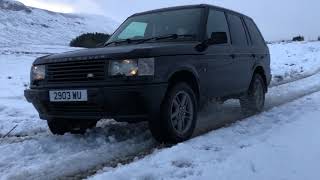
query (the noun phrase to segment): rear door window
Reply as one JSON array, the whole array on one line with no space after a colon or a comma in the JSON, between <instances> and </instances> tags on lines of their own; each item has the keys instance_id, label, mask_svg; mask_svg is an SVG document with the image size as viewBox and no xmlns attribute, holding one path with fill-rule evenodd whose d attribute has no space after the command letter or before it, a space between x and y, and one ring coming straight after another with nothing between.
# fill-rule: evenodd
<instances>
[{"instance_id":1,"label":"rear door window","mask_svg":"<svg viewBox=\"0 0 320 180\"><path fill-rule=\"evenodd\" d=\"M223 32L227 33L228 41L229 43L229 30L227 20L224 12L219 11L211 9L209 12L208 20L207 25L207 38L210 38L212 33L217 32Z\"/></svg>"},{"instance_id":2,"label":"rear door window","mask_svg":"<svg viewBox=\"0 0 320 180\"><path fill-rule=\"evenodd\" d=\"M262 36L254 22L251 19L245 18L245 22L249 32L253 47L254 46L265 46L265 42Z\"/></svg>"},{"instance_id":3,"label":"rear door window","mask_svg":"<svg viewBox=\"0 0 320 180\"><path fill-rule=\"evenodd\" d=\"M232 44L234 46L242 47L244 46L248 46L248 40L247 42L246 32L241 19L239 16L231 14L228 14L228 19L230 28Z\"/></svg>"}]
</instances>

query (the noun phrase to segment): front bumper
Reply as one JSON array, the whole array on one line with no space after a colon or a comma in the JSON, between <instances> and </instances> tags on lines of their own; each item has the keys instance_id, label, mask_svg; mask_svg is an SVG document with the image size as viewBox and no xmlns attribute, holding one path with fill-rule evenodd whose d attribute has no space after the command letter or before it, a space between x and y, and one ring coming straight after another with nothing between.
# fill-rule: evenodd
<instances>
[{"instance_id":1,"label":"front bumper","mask_svg":"<svg viewBox=\"0 0 320 180\"><path fill-rule=\"evenodd\" d=\"M160 107L168 86L165 82L160 84L141 85L91 88L68 88L68 87L56 89L29 89L24 92L26 99L33 104L39 113L40 119L49 120L57 118L88 119L96 120L104 118L113 118L119 121L134 121L147 120L147 118L160 112ZM49 90L58 90L61 89L87 89L88 93L88 102L50 102L49 97Z\"/></svg>"}]
</instances>

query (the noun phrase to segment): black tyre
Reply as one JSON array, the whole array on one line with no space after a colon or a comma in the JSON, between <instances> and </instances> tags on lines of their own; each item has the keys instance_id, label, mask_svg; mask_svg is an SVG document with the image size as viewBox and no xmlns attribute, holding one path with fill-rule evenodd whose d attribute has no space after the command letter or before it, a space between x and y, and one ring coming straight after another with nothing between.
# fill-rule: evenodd
<instances>
[{"instance_id":1,"label":"black tyre","mask_svg":"<svg viewBox=\"0 0 320 180\"><path fill-rule=\"evenodd\" d=\"M247 115L256 114L262 112L264 107L265 101L265 93L266 95L265 86L266 86L260 74L255 74L253 77L253 78L248 91L241 99L240 97L240 102L243 113Z\"/></svg>"},{"instance_id":2,"label":"black tyre","mask_svg":"<svg viewBox=\"0 0 320 180\"><path fill-rule=\"evenodd\" d=\"M197 117L197 104L196 97L193 91L188 84L184 83L179 83L169 89L161 107L161 113L160 117L156 117L152 118L149 122L150 129L152 133L156 140L160 142L169 143L176 143L184 141L191 137L195 128Z\"/></svg>"},{"instance_id":3,"label":"black tyre","mask_svg":"<svg viewBox=\"0 0 320 180\"><path fill-rule=\"evenodd\" d=\"M98 121L90 120L85 121L83 120L64 119L56 119L52 120L48 120L47 123L50 130L53 134L58 135L63 135L66 133L79 134L83 134L85 133L87 129L91 129L95 127L97 122Z\"/></svg>"}]
</instances>

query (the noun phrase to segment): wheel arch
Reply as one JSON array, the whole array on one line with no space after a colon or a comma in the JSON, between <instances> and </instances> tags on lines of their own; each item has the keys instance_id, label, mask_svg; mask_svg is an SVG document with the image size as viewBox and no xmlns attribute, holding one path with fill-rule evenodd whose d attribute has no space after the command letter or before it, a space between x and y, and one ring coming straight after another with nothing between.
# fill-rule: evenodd
<instances>
[{"instance_id":1,"label":"wheel arch","mask_svg":"<svg viewBox=\"0 0 320 180\"><path fill-rule=\"evenodd\" d=\"M168 77L168 82L169 84L168 89L169 89L174 85L179 82L183 82L187 83L191 87L195 94L197 99L198 104L200 100L200 88L199 77L195 70L191 69L193 68L184 67L182 68L180 68L175 71L170 73Z\"/></svg>"},{"instance_id":2,"label":"wheel arch","mask_svg":"<svg viewBox=\"0 0 320 180\"><path fill-rule=\"evenodd\" d=\"M265 87L264 88L266 93L268 90L268 84L266 74L264 69L262 65L256 65L254 68L254 70L252 76L252 80L255 74L259 74L262 78L264 82Z\"/></svg>"}]
</instances>

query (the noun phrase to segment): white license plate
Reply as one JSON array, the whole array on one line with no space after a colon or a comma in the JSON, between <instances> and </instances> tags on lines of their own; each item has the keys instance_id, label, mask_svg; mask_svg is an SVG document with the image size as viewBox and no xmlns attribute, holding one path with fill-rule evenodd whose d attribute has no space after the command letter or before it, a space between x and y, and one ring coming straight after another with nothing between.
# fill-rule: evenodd
<instances>
[{"instance_id":1,"label":"white license plate","mask_svg":"<svg viewBox=\"0 0 320 180\"><path fill-rule=\"evenodd\" d=\"M52 91L49 91L49 95L51 103L52 102L73 102L88 101L87 90L56 90Z\"/></svg>"}]
</instances>

